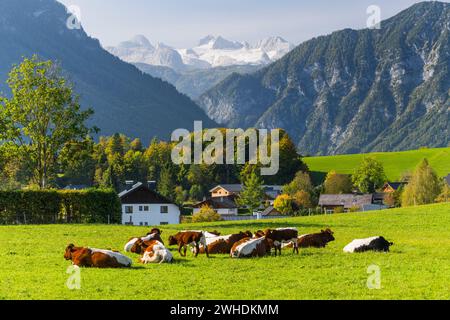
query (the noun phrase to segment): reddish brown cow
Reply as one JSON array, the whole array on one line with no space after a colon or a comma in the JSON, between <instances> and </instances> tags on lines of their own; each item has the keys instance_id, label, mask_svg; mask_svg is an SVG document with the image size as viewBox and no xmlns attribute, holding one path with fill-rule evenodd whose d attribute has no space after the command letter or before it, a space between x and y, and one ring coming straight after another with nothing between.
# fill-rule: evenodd
<instances>
[{"instance_id":1,"label":"reddish brown cow","mask_svg":"<svg viewBox=\"0 0 450 320\"><path fill-rule=\"evenodd\" d=\"M335 233L328 228L325 230L321 230L321 232L319 233L305 235L298 238L298 247L304 248L313 247L318 248L322 248L326 247L327 243L335 240L334 236L332 235Z\"/></svg>"},{"instance_id":2,"label":"reddish brown cow","mask_svg":"<svg viewBox=\"0 0 450 320\"><path fill-rule=\"evenodd\" d=\"M132 263L131 259L117 252L108 250L92 249L93 248L76 247L71 243L65 250L64 258L67 260L71 260L73 264L82 267L112 268L130 267Z\"/></svg>"},{"instance_id":3,"label":"reddish brown cow","mask_svg":"<svg viewBox=\"0 0 450 320\"><path fill-rule=\"evenodd\" d=\"M265 235L264 231L260 230L259 230L255 232L254 237L256 238L260 238L265 236Z\"/></svg>"},{"instance_id":4,"label":"reddish brown cow","mask_svg":"<svg viewBox=\"0 0 450 320\"><path fill-rule=\"evenodd\" d=\"M249 231L241 232L237 234L233 234L226 236L219 236L216 238L207 238L206 241L208 244L208 253L217 254L229 254L231 249L235 243L245 238L252 237L252 233ZM200 253L204 253L206 251L202 245L200 248Z\"/></svg>"},{"instance_id":5,"label":"reddish brown cow","mask_svg":"<svg viewBox=\"0 0 450 320\"><path fill-rule=\"evenodd\" d=\"M280 228L275 230L267 229L264 233L267 239L273 241L273 245L275 249L275 257L278 250L281 256L281 247L283 242L293 242L293 252L299 253L297 242L298 233L297 229L293 228Z\"/></svg>"},{"instance_id":6,"label":"reddish brown cow","mask_svg":"<svg viewBox=\"0 0 450 320\"><path fill-rule=\"evenodd\" d=\"M206 243L206 239L203 232L199 231L183 231L169 237L169 245L178 245L178 251L181 256L186 256L187 246L192 243L195 247L195 257L197 257L200 250L199 245L202 244L205 248L206 257L210 258L209 257L208 249ZM185 249L184 250L184 254L181 253L181 248Z\"/></svg>"},{"instance_id":7,"label":"reddish brown cow","mask_svg":"<svg viewBox=\"0 0 450 320\"><path fill-rule=\"evenodd\" d=\"M324 248L330 242L335 240L334 235L333 237L334 232L329 229L325 229L327 230L321 230L321 232L319 233L302 235L298 237L298 247L301 248L311 248L309 247L318 248ZM293 244L292 242L286 245L283 245L283 248L293 248Z\"/></svg>"}]
</instances>

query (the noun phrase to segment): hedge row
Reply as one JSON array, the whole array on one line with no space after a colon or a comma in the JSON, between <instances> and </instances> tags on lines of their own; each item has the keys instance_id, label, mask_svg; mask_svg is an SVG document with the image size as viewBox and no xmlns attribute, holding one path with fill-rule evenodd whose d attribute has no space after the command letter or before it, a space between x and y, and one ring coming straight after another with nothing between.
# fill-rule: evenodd
<instances>
[{"instance_id":1,"label":"hedge row","mask_svg":"<svg viewBox=\"0 0 450 320\"><path fill-rule=\"evenodd\" d=\"M121 206L120 201L116 193L111 190L96 190L71 191L58 191L54 190L36 191L0 191L0 224L41 224L64 223L120 223L121 217Z\"/></svg>"}]
</instances>

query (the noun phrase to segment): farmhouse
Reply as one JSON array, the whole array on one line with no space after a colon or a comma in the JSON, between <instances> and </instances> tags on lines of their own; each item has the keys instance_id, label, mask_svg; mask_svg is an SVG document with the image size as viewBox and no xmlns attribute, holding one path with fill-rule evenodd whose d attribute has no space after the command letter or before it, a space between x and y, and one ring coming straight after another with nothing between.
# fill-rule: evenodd
<instances>
[{"instance_id":1,"label":"farmhouse","mask_svg":"<svg viewBox=\"0 0 450 320\"><path fill-rule=\"evenodd\" d=\"M222 184L224 185L219 185L210 190L211 196L213 198L217 197L232 196L238 196L243 188L243 184ZM282 186L276 185L262 185L265 193L265 199L261 200L268 200L272 202L282 193Z\"/></svg>"},{"instance_id":2,"label":"farmhouse","mask_svg":"<svg viewBox=\"0 0 450 320\"><path fill-rule=\"evenodd\" d=\"M282 216L282 214L272 206L268 206L265 210L260 213L261 216L262 217L273 217ZM253 215L258 215L259 213L257 213Z\"/></svg>"},{"instance_id":3,"label":"farmhouse","mask_svg":"<svg viewBox=\"0 0 450 320\"><path fill-rule=\"evenodd\" d=\"M408 183L404 182L388 182L382 187L381 191L384 193L393 193L397 191L399 189L403 187Z\"/></svg>"},{"instance_id":4,"label":"farmhouse","mask_svg":"<svg viewBox=\"0 0 450 320\"><path fill-rule=\"evenodd\" d=\"M214 209L218 214L226 216L233 216L238 214L238 207L235 201L236 195L230 195L228 196L222 196L220 197L216 196L198 203L193 206L193 214L198 213L202 207L206 205Z\"/></svg>"},{"instance_id":5,"label":"farmhouse","mask_svg":"<svg viewBox=\"0 0 450 320\"><path fill-rule=\"evenodd\" d=\"M150 182L146 185L140 182L133 184L127 181L127 189L120 193L119 195L122 205L122 224L133 225L155 225L178 224L180 223L180 210L178 206L156 192Z\"/></svg>"},{"instance_id":6,"label":"farmhouse","mask_svg":"<svg viewBox=\"0 0 450 320\"><path fill-rule=\"evenodd\" d=\"M343 211L346 212L350 211L350 209L355 208L361 211L379 210L387 208L387 206L382 205L374 203L374 194L321 194L319 200L319 205L324 213L334 213L336 208L342 208Z\"/></svg>"}]
</instances>

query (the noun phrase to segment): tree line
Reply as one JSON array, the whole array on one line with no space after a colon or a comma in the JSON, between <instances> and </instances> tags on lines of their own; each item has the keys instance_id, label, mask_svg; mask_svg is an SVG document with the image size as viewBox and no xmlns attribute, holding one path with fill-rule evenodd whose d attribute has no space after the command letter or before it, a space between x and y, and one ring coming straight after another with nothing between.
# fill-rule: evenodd
<instances>
[{"instance_id":1,"label":"tree line","mask_svg":"<svg viewBox=\"0 0 450 320\"><path fill-rule=\"evenodd\" d=\"M263 184L284 185L283 195L276 199L276 207L284 213L316 207L321 193L346 193L355 192L372 193L379 189L387 180L382 164L371 158L366 158L351 176L329 172L324 183L317 186L312 183L311 176L293 142L285 131L281 131L279 144L280 156L280 168L278 174L273 176L259 176L260 164L245 164L209 165L205 164L177 165L172 162L171 154L174 143L155 138L146 145L139 139L133 139L118 133L108 137L101 137L96 141L93 136L98 136L99 128L87 126L87 122L93 113L91 109L82 109L72 86L65 78L60 68L51 61L43 61L33 55L12 68L7 81L11 91L10 97L0 96L0 189L10 190L27 188L32 189L49 189L63 187L70 184L81 185L96 188L111 188L117 192L122 191L126 180L146 182L152 180L156 181L159 193L180 205L187 201L199 201L208 195L208 191L217 184L241 183L245 186L238 204L254 210L261 201ZM402 194L394 194L392 199L386 199L394 205L422 204L448 198L448 186L443 185L426 160L424 161L409 178L409 183Z\"/></svg>"}]
</instances>

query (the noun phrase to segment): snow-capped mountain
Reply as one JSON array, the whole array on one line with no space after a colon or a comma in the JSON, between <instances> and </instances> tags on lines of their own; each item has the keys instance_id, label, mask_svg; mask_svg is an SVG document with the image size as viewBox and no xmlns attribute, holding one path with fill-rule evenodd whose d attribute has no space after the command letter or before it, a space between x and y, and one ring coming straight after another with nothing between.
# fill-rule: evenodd
<instances>
[{"instance_id":1,"label":"snow-capped mountain","mask_svg":"<svg viewBox=\"0 0 450 320\"><path fill-rule=\"evenodd\" d=\"M245 42L230 41L220 36L215 36L209 35L199 41L197 47L177 49L163 44L158 44L155 48L145 36L139 35L128 41L123 42L115 47L107 47L106 49L123 60L132 63L143 63L151 65L169 67L180 72L186 69L205 69L217 67L240 65L263 65L268 64L277 60L293 49L294 46L280 37L270 37L262 40L253 46Z\"/></svg>"}]
</instances>

